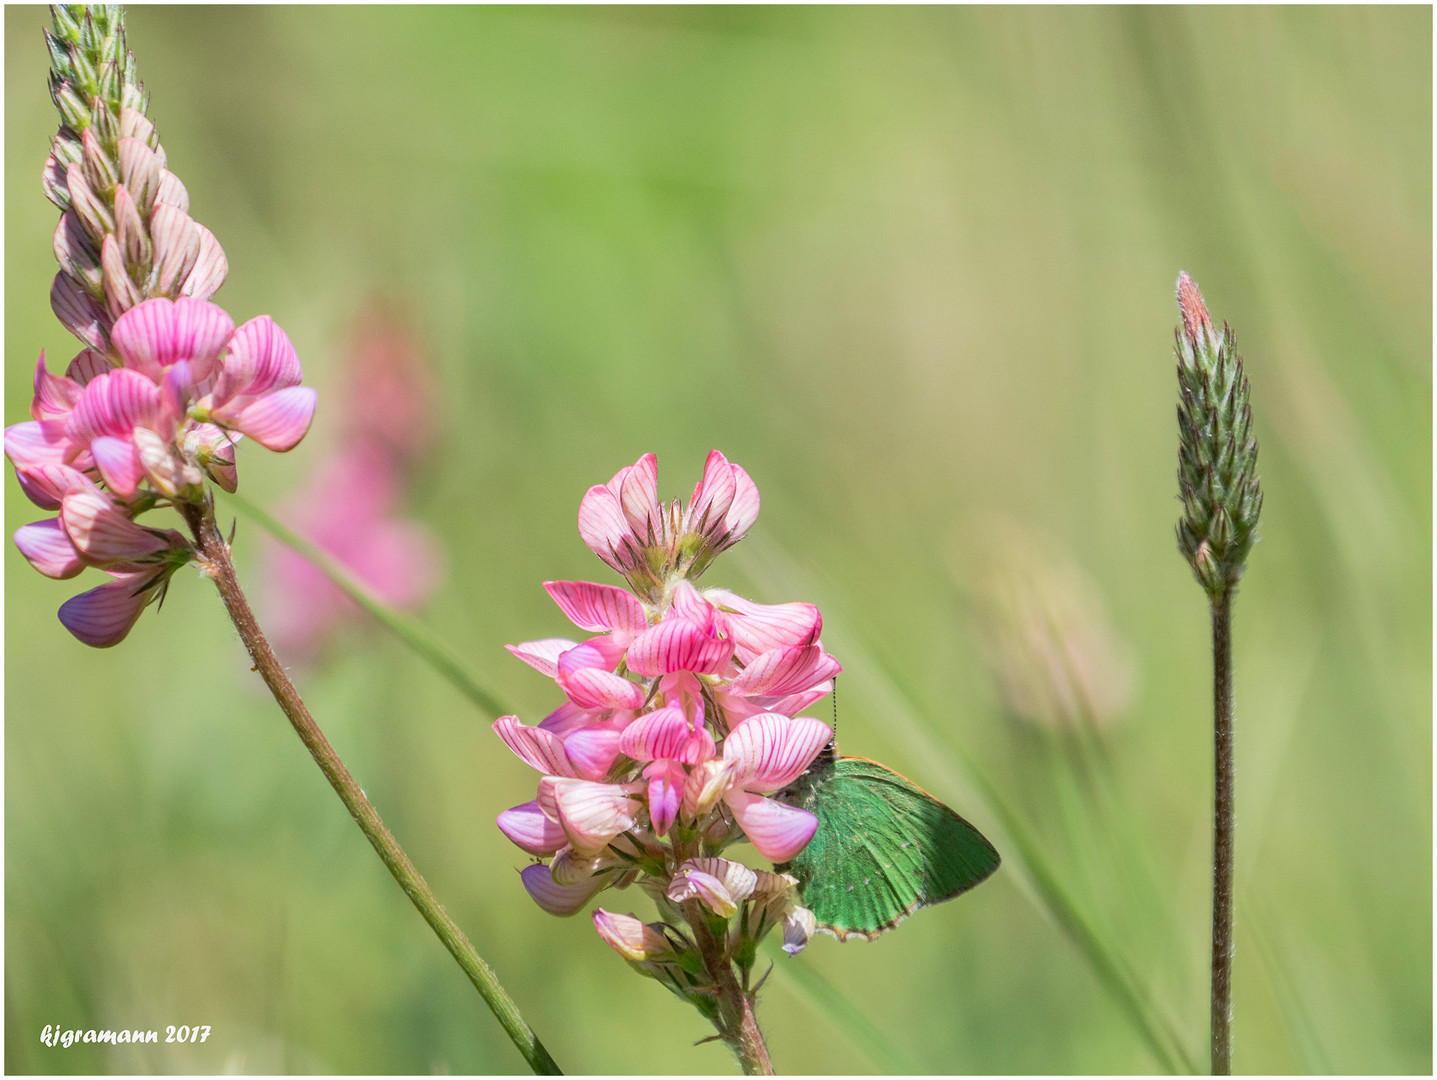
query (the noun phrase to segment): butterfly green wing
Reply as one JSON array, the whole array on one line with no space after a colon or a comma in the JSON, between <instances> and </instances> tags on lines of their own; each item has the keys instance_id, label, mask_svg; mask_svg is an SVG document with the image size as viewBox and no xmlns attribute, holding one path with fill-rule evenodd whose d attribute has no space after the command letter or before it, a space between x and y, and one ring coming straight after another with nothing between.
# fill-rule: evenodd
<instances>
[{"instance_id":1,"label":"butterfly green wing","mask_svg":"<svg viewBox=\"0 0 1437 1080\"><path fill-rule=\"evenodd\" d=\"M814 913L818 926L842 940L856 935L874 939L920 908L954 898L989 877L1001 862L995 849L970 823L902 776L880 764L861 758L838 758L820 764L784 795L816 816L818 823L813 840L784 868L798 879L802 902Z\"/></svg>"}]
</instances>

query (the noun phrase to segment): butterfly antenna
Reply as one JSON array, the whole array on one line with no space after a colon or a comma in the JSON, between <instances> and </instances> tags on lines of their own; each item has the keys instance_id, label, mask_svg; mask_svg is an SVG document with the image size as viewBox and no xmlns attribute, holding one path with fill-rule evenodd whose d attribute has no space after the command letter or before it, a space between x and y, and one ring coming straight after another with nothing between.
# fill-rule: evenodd
<instances>
[{"instance_id":1,"label":"butterfly antenna","mask_svg":"<svg viewBox=\"0 0 1437 1080\"><path fill-rule=\"evenodd\" d=\"M837 676L833 677L833 686L831 692L831 700L833 715L833 736L836 741L838 721L837 704Z\"/></svg>"}]
</instances>

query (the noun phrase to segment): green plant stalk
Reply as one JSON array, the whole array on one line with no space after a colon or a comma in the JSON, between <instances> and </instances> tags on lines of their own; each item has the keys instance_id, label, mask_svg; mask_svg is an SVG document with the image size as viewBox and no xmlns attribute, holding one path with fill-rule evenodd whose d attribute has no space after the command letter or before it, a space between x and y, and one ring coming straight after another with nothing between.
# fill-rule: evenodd
<instances>
[{"instance_id":1,"label":"green plant stalk","mask_svg":"<svg viewBox=\"0 0 1437 1080\"><path fill-rule=\"evenodd\" d=\"M1231 972L1233 953L1234 790L1233 721L1230 630L1232 590L1228 589L1213 601L1211 609L1213 648L1215 751L1214 832L1214 876L1213 881L1211 979L1211 1070L1213 1075L1231 1075L1232 1034Z\"/></svg>"},{"instance_id":2,"label":"green plant stalk","mask_svg":"<svg viewBox=\"0 0 1437 1080\"><path fill-rule=\"evenodd\" d=\"M472 982L535 1073L554 1075L561 1071L492 972L439 901L382 820L315 721L257 623L234 572L229 547L215 524L212 502L203 505L185 504L181 509L197 544L202 568L215 584L254 665L318 766L400 886Z\"/></svg>"},{"instance_id":3,"label":"green plant stalk","mask_svg":"<svg viewBox=\"0 0 1437 1080\"><path fill-rule=\"evenodd\" d=\"M721 944L709 930L707 914L699 900L690 900L683 903L682 907L705 967L716 988L721 1036L738 1059L745 1075L774 1075L766 1044L755 1015L753 996L741 987L735 974L730 957L724 954Z\"/></svg>"}]
</instances>

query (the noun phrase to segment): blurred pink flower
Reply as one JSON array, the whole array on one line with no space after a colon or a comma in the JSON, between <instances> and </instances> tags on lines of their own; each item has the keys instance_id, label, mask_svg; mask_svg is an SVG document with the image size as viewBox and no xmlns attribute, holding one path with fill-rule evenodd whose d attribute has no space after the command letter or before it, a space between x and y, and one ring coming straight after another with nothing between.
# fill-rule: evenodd
<instances>
[{"instance_id":1,"label":"blurred pink flower","mask_svg":"<svg viewBox=\"0 0 1437 1080\"><path fill-rule=\"evenodd\" d=\"M321 461L302 489L288 497L274 512L280 520L340 562L375 598L395 608L408 609L421 605L438 582L443 562L442 554L428 531L418 524L396 518L400 480L397 467L380 448L356 443ZM268 542L259 600L265 613L267 631L283 655L307 662L316 658L330 634L361 615L361 610L319 569L302 556L274 542Z\"/></svg>"}]
</instances>

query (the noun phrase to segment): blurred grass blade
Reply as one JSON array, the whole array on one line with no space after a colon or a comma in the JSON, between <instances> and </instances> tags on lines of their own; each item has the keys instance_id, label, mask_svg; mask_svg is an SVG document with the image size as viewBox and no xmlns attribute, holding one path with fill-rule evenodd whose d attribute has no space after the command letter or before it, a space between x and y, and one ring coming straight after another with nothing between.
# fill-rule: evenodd
<instances>
[{"instance_id":1,"label":"blurred grass blade","mask_svg":"<svg viewBox=\"0 0 1437 1080\"><path fill-rule=\"evenodd\" d=\"M862 673L864 689L881 702L886 721L911 747L915 755L930 763L951 785L972 791L990 819L995 820L1011 842L1004 851L1005 864L1014 870L1025 887L1020 890L1067 933L1162 1066L1167 1072L1202 1072L1172 1020L1153 1004L1153 994L1128 964L1119 943L1103 935L1082 912L1076 900L1019 815L1004 800L978 764L955 743L938 744L919 718L920 711L902 688L902 682L876 654L843 628L860 625L854 620L838 616L832 589L822 589L776 542L750 536L743 547L735 549L736 559L750 579L776 597L802 596L820 604L826 614L824 636L832 652L843 660L849 671Z\"/></svg>"},{"instance_id":2,"label":"blurred grass blade","mask_svg":"<svg viewBox=\"0 0 1437 1080\"><path fill-rule=\"evenodd\" d=\"M868 1056L874 1065L887 1074L922 1074L929 1070L924 1069L809 963L784 954L771 936L765 947L774 963L774 970L780 977L794 986L809 1005L824 1014Z\"/></svg>"},{"instance_id":3,"label":"blurred grass blade","mask_svg":"<svg viewBox=\"0 0 1437 1080\"><path fill-rule=\"evenodd\" d=\"M1269 918L1267 906L1253 903L1250 895L1243 897L1244 914L1243 925L1255 944L1260 964L1264 970L1278 1003L1289 1041L1298 1055L1302 1071L1310 1075L1338 1073L1323 1046L1318 1026L1304 1000L1299 983L1293 978L1291 966L1284 962L1281 949L1274 935L1268 932Z\"/></svg>"},{"instance_id":4,"label":"blurred grass blade","mask_svg":"<svg viewBox=\"0 0 1437 1080\"><path fill-rule=\"evenodd\" d=\"M397 636L418 655L432 666L466 697L481 709L496 718L512 711L474 679L464 666L431 631L415 618L392 608L375 599L338 563L320 548L283 525L266 511L239 495L216 491L222 500L310 562L368 613Z\"/></svg>"}]
</instances>

